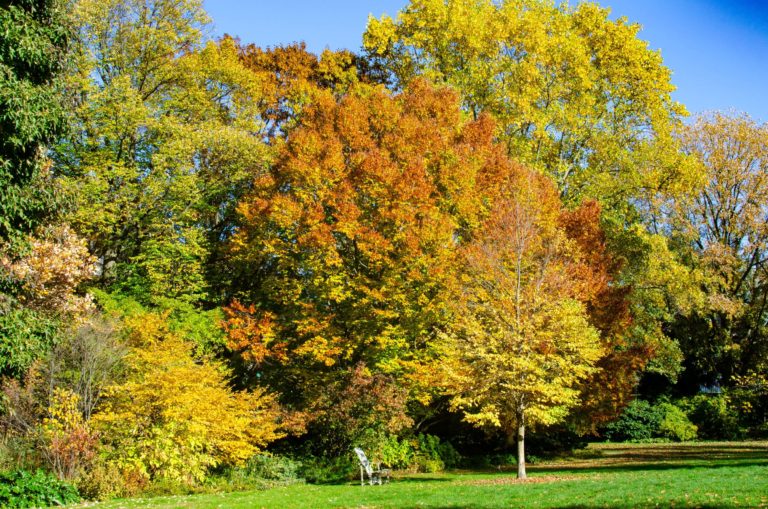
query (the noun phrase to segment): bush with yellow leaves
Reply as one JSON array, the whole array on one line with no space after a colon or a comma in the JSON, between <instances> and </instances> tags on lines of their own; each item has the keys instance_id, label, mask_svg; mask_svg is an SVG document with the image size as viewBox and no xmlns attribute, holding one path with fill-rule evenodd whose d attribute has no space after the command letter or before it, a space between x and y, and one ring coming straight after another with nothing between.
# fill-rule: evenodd
<instances>
[{"instance_id":1,"label":"bush with yellow leaves","mask_svg":"<svg viewBox=\"0 0 768 509\"><path fill-rule=\"evenodd\" d=\"M146 313L128 319L130 352L126 360L128 373L124 382L109 387L100 411L92 416L93 427L100 432L106 461L126 472L132 472L150 481L163 480L193 484L204 479L209 469L221 465L241 465L268 443L282 436L277 425L279 410L272 396L263 391L233 392L228 385L229 370L215 360L194 358L194 345L168 330L165 315Z\"/></svg>"}]
</instances>

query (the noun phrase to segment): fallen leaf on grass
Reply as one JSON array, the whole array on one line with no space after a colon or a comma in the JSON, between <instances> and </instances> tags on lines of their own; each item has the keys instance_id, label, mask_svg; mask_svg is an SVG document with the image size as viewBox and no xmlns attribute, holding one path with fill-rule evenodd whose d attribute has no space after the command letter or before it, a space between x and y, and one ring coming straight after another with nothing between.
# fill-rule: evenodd
<instances>
[{"instance_id":1,"label":"fallen leaf on grass","mask_svg":"<svg viewBox=\"0 0 768 509\"><path fill-rule=\"evenodd\" d=\"M583 476L534 476L523 480L513 477L502 477L486 479L481 479L462 481L457 482L457 484L466 485L496 485L519 484L526 484L545 483L583 479Z\"/></svg>"}]
</instances>

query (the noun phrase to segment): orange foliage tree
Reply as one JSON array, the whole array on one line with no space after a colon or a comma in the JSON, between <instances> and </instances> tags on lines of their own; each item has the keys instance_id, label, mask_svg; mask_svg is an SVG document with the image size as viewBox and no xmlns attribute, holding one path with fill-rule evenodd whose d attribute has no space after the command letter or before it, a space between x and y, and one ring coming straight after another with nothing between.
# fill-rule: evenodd
<instances>
[{"instance_id":1,"label":"orange foliage tree","mask_svg":"<svg viewBox=\"0 0 768 509\"><path fill-rule=\"evenodd\" d=\"M230 347L241 355L261 380L280 390L296 408L312 408L313 402L329 400L316 397L362 363L373 373L387 374L408 390L411 400L429 401L432 387L434 325L445 318L445 286L453 276L457 249L487 212L489 195L497 176L505 171L508 161L492 141L493 124L486 116L470 123L460 111L457 95L447 89L435 89L423 81L415 81L407 91L395 96L383 89L358 84L340 100L330 90L318 91L312 104L305 107L299 124L287 135L287 141L269 175L255 181L253 191L240 205L241 222L230 246L240 283L226 323Z\"/></svg>"},{"instance_id":2,"label":"orange foliage tree","mask_svg":"<svg viewBox=\"0 0 768 509\"><path fill-rule=\"evenodd\" d=\"M359 69L363 62L358 56L351 52L326 50L319 56L306 50L304 42L264 49L252 44L240 47L240 57L244 66L249 69L258 77L263 95L258 104L262 119L267 125L266 134L271 138L275 138L295 125L301 117L301 113L316 94L322 90L332 91L340 94L348 91L359 79Z\"/></svg>"},{"instance_id":3,"label":"orange foliage tree","mask_svg":"<svg viewBox=\"0 0 768 509\"><path fill-rule=\"evenodd\" d=\"M595 201L586 201L577 209L563 211L558 221L575 248L574 282L578 287L580 300L585 306L590 322L599 332L605 354L596 364L600 368L583 382L583 400L574 413L574 422L580 430L594 432L598 426L615 418L630 400L637 383L639 374L656 353L653 342L644 341L631 333L632 319L629 298L632 287L616 283L625 262L611 255L606 245L606 236L600 224L602 207Z\"/></svg>"}]
</instances>

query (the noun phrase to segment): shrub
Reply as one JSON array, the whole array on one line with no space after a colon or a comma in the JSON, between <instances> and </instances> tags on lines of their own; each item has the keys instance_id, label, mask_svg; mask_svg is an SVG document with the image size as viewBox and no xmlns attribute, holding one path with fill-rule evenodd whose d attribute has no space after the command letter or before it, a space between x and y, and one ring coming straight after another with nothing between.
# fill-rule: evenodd
<instances>
[{"instance_id":1,"label":"shrub","mask_svg":"<svg viewBox=\"0 0 768 509\"><path fill-rule=\"evenodd\" d=\"M733 386L728 394L731 399L731 406L739 411L740 423L748 427L750 438L763 438L768 436L768 374L754 372L750 372L746 375L732 377Z\"/></svg>"},{"instance_id":2,"label":"shrub","mask_svg":"<svg viewBox=\"0 0 768 509\"><path fill-rule=\"evenodd\" d=\"M370 451L371 459L375 461L380 461L385 465L391 468L400 469L408 468L411 464L415 453L413 442L411 440L401 439L393 435L383 435L375 445L363 445L364 450Z\"/></svg>"},{"instance_id":3,"label":"shrub","mask_svg":"<svg viewBox=\"0 0 768 509\"><path fill-rule=\"evenodd\" d=\"M27 436L23 436L8 434L0 438L0 472L16 470L17 469L37 469L41 460L35 447L35 441Z\"/></svg>"},{"instance_id":4,"label":"shrub","mask_svg":"<svg viewBox=\"0 0 768 509\"><path fill-rule=\"evenodd\" d=\"M517 464L517 458L515 453L511 452L497 452L495 453L481 454L465 457L463 458L462 465L464 467L474 469L494 469L501 470L507 467L513 466Z\"/></svg>"},{"instance_id":5,"label":"shrub","mask_svg":"<svg viewBox=\"0 0 768 509\"><path fill-rule=\"evenodd\" d=\"M749 438L757 440L764 440L768 438L768 421L759 425L751 427L749 430Z\"/></svg>"},{"instance_id":6,"label":"shrub","mask_svg":"<svg viewBox=\"0 0 768 509\"><path fill-rule=\"evenodd\" d=\"M69 480L75 479L90 466L97 453L98 439L82 415L78 407L80 400L79 396L72 391L60 388L55 388L51 397L51 402L48 408L49 417L44 418L40 432L45 446L45 456L54 472L61 478Z\"/></svg>"},{"instance_id":7,"label":"shrub","mask_svg":"<svg viewBox=\"0 0 768 509\"><path fill-rule=\"evenodd\" d=\"M686 441L696 439L698 427L691 422L683 411L676 406L670 403L660 403L657 407L662 417L658 430L658 434L667 438L678 441Z\"/></svg>"},{"instance_id":8,"label":"shrub","mask_svg":"<svg viewBox=\"0 0 768 509\"><path fill-rule=\"evenodd\" d=\"M299 471L301 475L307 482L319 484L344 481L353 479L359 475L358 461L351 453L337 458L319 457L312 457L302 458L301 467Z\"/></svg>"},{"instance_id":9,"label":"shrub","mask_svg":"<svg viewBox=\"0 0 768 509\"><path fill-rule=\"evenodd\" d=\"M289 482L300 480L300 474L301 462L284 456L279 456L263 454L258 454L249 459L245 466L236 470L242 472L252 478L274 481Z\"/></svg>"},{"instance_id":10,"label":"shrub","mask_svg":"<svg viewBox=\"0 0 768 509\"><path fill-rule=\"evenodd\" d=\"M341 375L335 380L325 385L313 404L313 417L309 431L312 437L312 451L315 455L336 457L349 455L353 447L358 446L363 448L371 460L384 461L379 455L382 442L404 430L409 428L413 423L407 412L406 404L408 396L407 391L398 384L394 377L371 371L365 364L359 363L349 372Z\"/></svg>"},{"instance_id":11,"label":"shrub","mask_svg":"<svg viewBox=\"0 0 768 509\"><path fill-rule=\"evenodd\" d=\"M195 486L187 486L188 492L201 493L247 491L259 490L305 482L300 473L302 463L289 457L265 454L258 454L250 458L242 467L228 467L215 474L208 477L203 485ZM162 488L169 489L179 489L171 485L162 486L154 483L152 488L156 491Z\"/></svg>"},{"instance_id":12,"label":"shrub","mask_svg":"<svg viewBox=\"0 0 768 509\"><path fill-rule=\"evenodd\" d=\"M743 438L743 433L739 426L739 416L738 411L731 403L730 398L726 395L700 394L683 402L684 407L690 419L698 428L700 438L708 439L718 439L731 440Z\"/></svg>"},{"instance_id":13,"label":"shrub","mask_svg":"<svg viewBox=\"0 0 768 509\"><path fill-rule=\"evenodd\" d=\"M450 443L441 441L439 437L427 434L421 434L411 438L398 438L397 436L370 431L369 433L364 433L360 445L373 463L380 462L388 467L398 469L408 469L420 472L437 472L457 466L463 458Z\"/></svg>"},{"instance_id":14,"label":"shrub","mask_svg":"<svg viewBox=\"0 0 768 509\"><path fill-rule=\"evenodd\" d=\"M441 470L446 467L450 468L458 465L461 461L461 456L450 443L441 441L437 436L425 434L419 434L417 437L417 450L419 455L425 457L436 464L441 462L443 466ZM431 472L440 470L429 470Z\"/></svg>"},{"instance_id":15,"label":"shrub","mask_svg":"<svg viewBox=\"0 0 768 509\"><path fill-rule=\"evenodd\" d=\"M647 440L654 437L661 423L663 417L658 408L654 407L646 401L642 400L633 400L626 408L619 419L606 426L604 435L607 439L613 441L628 441Z\"/></svg>"},{"instance_id":16,"label":"shrub","mask_svg":"<svg viewBox=\"0 0 768 509\"><path fill-rule=\"evenodd\" d=\"M48 317L41 313L21 308L23 309L13 309L0 313L0 336L3 340L0 344L0 377L6 376L17 379L21 379L38 358L42 358L59 339L58 325L54 319Z\"/></svg>"},{"instance_id":17,"label":"shrub","mask_svg":"<svg viewBox=\"0 0 768 509\"><path fill-rule=\"evenodd\" d=\"M11 509L35 507L61 506L78 502L80 498L76 489L70 484L60 481L56 477L41 470L30 472L23 470L0 473L0 507Z\"/></svg>"},{"instance_id":18,"label":"shrub","mask_svg":"<svg viewBox=\"0 0 768 509\"><path fill-rule=\"evenodd\" d=\"M573 426L568 424L545 427L531 431L526 438L526 455L547 458L572 452L577 449L582 449L586 447L587 442L583 436L579 434Z\"/></svg>"},{"instance_id":19,"label":"shrub","mask_svg":"<svg viewBox=\"0 0 768 509\"><path fill-rule=\"evenodd\" d=\"M121 469L113 462L108 462L97 456L90 468L75 482L80 495L89 500L107 500L115 498L132 497L144 492L148 485L147 478L137 471Z\"/></svg>"},{"instance_id":20,"label":"shrub","mask_svg":"<svg viewBox=\"0 0 768 509\"><path fill-rule=\"evenodd\" d=\"M609 440L618 441L649 442L663 440L685 441L696 439L698 429L696 425L689 420L685 412L679 407L664 400L654 405L644 400L635 400L628 406L618 420L605 427L605 435Z\"/></svg>"},{"instance_id":21,"label":"shrub","mask_svg":"<svg viewBox=\"0 0 768 509\"><path fill-rule=\"evenodd\" d=\"M279 411L273 397L258 389L251 392L232 392L227 381L229 373L222 364L212 360L194 358L193 345L170 331L163 316L148 313L131 319L132 331L129 341L133 347L126 358L127 376L124 383L107 388L100 411L91 418L94 428L100 432L105 456L122 470L131 470L144 476L149 483L162 479L194 485L203 481L214 467L241 466L268 443L281 436L276 423Z\"/></svg>"},{"instance_id":22,"label":"shrub","mask_svg":"<svg viewBox=\"0 0 768 509\"><path fill-rule=\"evenodd\" d=\"M412 466L416 471L424 473L435 473L443 471L445 468L445 463L438 458L433 458L423 455L415 455Z\"/></svg>"}]
</instances>

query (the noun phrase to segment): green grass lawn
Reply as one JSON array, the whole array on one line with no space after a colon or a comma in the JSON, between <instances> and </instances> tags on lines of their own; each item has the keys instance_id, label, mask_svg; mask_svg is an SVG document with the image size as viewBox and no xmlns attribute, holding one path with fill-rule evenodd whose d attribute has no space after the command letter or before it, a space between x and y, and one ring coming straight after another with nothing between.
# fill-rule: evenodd
<instances>
[{"instance_id":1,"label":"green grass lawn","mask_svg":"<svg viewBox=\"0 0 768 509\"><path fill-rule=\"evenodd\" d=\"M744 442L740 443L655 444L594 444L569 459L529 466L530 479L525 482L515 481L514 472L460 472L398 476L390 485L362 487L358 484L324 485L297 485L270 489L266 491L126 500L83 505L100 509L233 508L455 508L584 508L689 507L712 508L737 507L768 507L768 442Z\"/></svg>"}]
</instances>

